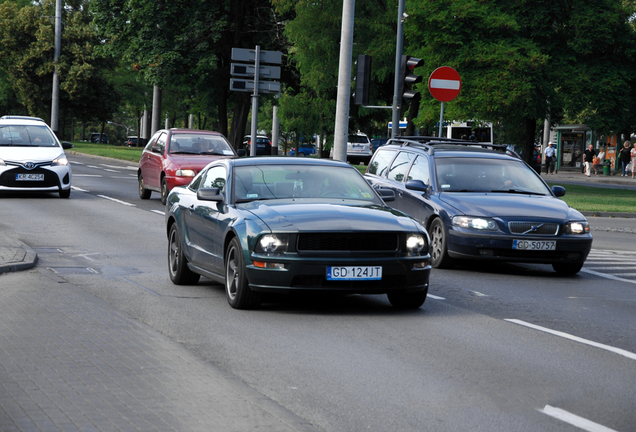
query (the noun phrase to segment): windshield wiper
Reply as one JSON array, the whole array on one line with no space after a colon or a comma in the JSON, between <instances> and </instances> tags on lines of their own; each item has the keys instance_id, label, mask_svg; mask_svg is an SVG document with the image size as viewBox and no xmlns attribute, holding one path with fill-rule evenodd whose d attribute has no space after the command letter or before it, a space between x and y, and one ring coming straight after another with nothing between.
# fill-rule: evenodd
<instances>
[{"instance_id":1,"label":"windshield wiper","mask_svg":"<svg viewBox=\"0 0 636 432\"><path fill-rule=\"evenodd\" d=\"M505 189L503 190L491 190L490 193L511 193L515 194L534 195L545 196L546 194L535 192L523 190L511 189Z\"/></svg>"},{"instance_id":2,"label":"windshield wiper","mask_svg":"<svg viewBox=\"0 0 636 432\"><path fill-rule=\"evenodd\" d=\"M242 198L236 199L236 203L243 203L255 201L261 201L274 199L276 198L266 197L259 197L255 198Z\"/></svg>"}]
</instances>

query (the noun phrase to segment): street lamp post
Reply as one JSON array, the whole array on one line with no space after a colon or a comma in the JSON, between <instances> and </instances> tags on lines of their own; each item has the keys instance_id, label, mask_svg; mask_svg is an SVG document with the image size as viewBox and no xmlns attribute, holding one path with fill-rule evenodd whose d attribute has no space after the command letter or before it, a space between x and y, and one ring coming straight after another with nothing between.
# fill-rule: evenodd
<instances>
[{"instance_id":1,"label":"street lamp post","mask_svg":"<svg viewBox=\"0 0 636 432\"><path fill-rule=\"evenodd\" d=\"M124 127L126 130L126 139L129 135L129 129L131 128L122 124L114 123L116 122L107 121L108 124L112 124L112 125Z\"/></svg>"}]
</instances>

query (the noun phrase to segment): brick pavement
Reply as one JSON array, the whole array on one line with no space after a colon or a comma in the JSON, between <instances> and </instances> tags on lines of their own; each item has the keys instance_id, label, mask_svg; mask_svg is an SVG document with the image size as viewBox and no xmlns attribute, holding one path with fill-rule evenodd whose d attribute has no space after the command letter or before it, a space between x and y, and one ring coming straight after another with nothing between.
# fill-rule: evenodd
<instances>
[{"instance_id":1,"label":"brick pavement","mask_svg":"<svg viewBox=\"0 0 636 432\"><path fill-rule=\"evenodd\" d=\"M0 431L16 431L317 431L314 427L227 373L220 370L181 345L115 308L108 303L81 289L33 269L19 273L0 274Z\"/></svg>"}]
</instances>

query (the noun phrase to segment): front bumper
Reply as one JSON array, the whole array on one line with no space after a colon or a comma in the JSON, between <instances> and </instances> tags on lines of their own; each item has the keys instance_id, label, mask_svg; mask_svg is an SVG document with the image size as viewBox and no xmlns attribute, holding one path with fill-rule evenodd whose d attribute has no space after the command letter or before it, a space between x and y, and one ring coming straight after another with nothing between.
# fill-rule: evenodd
<instances>
[{"instance_id":1,"label":"front bumper","mask_svg":"<svg viewBox=\"0 0 636 432\"><path fill-rule=\"evenodd\" d=\"M71 171L69 166L43 166L30 170L28 170L20 166L13 166L9 165L0 167L0 190L11 191L34 191L57 192L61 190L68 190L71 186ZM33 181L20 181L16 179L17 174L39 174L43 175L43 180Z\"/></svg>"},{"instance_id":2,"label":"front bumper","mask_svg":"<svg viewBox=\"0 0 636 432\"><path fill-rule=\"evenodd\" d=\"M246 267L246 273L250 286L254 291L267 292L294 291L328 291L346 293L373 294L384 294L390 292L413 292L427 289L431 267L429 255L414 257L335 258L331 257L265 257L257 255L251 255L255 261L284 264L283 269L255 267L251 262ZM327 266L382 266L382 280L338 281L326 280Z\"/></svg>"},{"instance_id":3,"label":"front bumper","mask_svg":"<svg viewBox=\"0 0 636 432\"><path fill-rule=\"evenodd\" d=\"M575 263L584 262L591 249L592 243L592 236L588 234L584 235L534 236L499 234L482 234L470 232L463 230L450 229L447 243L449 256L456 258L478 259L547 264L562 263ZM556 241L556 250L516 250L512 248L514 239L520 240L541 241Z\"/></svg>"}]
</instances>

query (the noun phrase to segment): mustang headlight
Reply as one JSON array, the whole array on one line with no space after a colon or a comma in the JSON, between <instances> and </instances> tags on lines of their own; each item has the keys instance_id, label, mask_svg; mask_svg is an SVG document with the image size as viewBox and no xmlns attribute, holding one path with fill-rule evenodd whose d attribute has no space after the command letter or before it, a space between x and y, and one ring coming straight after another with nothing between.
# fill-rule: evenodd
<instances>
[{"instance_id":1,"label":"mustang headlight","mask_svg":"<svg viewBox=\"0 0 636 432\"><path fill-rule=\"evenodd\" d=\"M420 253L424 249L426 245L426 241L423 235L419 234L408 234L406 240L406 249L408 253L412 255L416 255Z\"/></svg>"},{"instance_id":2,"label":"mustang headlight","mask_svg":"<svg viewBox=\"0 0 636 432\"><path fill-rule=\"evenodd\" d=\"M288 235L284 234L266 234L259 238L256 244L255 249L255 253L277 254L281 254L287 251L288 243Z\"/></svg>"},{"instance_id":3,"label":"mustang headlight","mask_svg":"<svg viewBox=\"0 0 636 432\"><path fill-rule=\"evenodd\" d=\"M196 173L194 170L186 169L178 169L175 174L180 177L193 177L197 174Z\"/></svg>"},{"instance_id":4,"label":"mustang headlight","mask_svg":"<svg viewBox=\"0 0 636 432\"><path fill-rule=\"evenodd\" d=\"M453 225L458 226L464 228L468 228L477 230L494 231L498 230L497 223L493 219L487 218L474 217L464 216L455 216L452 220Z\"/></svg>"},{"instance_id":5,"label":"mustang headlight","mask_svg":"<svg viewBox=\"0 0 636 432\"><path fill-rule=\"evenodd\" d=\"M51 165L54 166L67 166L69 162L65 155L62 155L52 161Z\"/></svg>"},{"instance_id":6,"label":"mustang headlight","mask_svg":"<svg viewBox=\"0 0 636 432\"><path fill-rule=\"evenodd\" d=\"M570 234L586 234L590 232L589 225L587 221L572 221L574 222L569 222L564 225L565 233Z\"/></svg>"}]
</instances>

